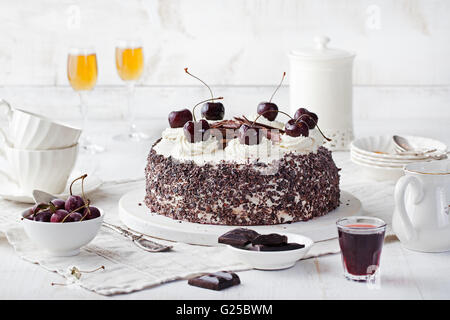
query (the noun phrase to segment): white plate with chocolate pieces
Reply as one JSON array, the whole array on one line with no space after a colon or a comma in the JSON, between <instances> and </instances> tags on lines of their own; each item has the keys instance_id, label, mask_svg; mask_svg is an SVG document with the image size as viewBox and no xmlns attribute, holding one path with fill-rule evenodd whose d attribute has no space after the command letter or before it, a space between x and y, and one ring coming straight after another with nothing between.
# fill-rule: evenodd
<instances>
[{"instance_id":1,"label":"white plate with chocolate pieces","mask_svg":"<svg viewBox=\"0 0 450 320\"><path fill-rule=\"evenodd\" d=\"M280 233L260 234L253 230L245 228L236 228L222 235L218 238L218 242L227 245L230 250L240 260L255 269L264 270L272 270L285 269L294 266L296 262L304 257L314 243L310 238L301 235L289 233Z\"/></svg>"}]
</instances>

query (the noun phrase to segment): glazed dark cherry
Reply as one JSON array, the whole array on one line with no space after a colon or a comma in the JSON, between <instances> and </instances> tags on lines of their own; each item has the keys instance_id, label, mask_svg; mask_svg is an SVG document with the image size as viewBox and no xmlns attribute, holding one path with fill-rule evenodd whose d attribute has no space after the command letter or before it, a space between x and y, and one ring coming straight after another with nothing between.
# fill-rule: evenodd
<instances>
[{"instance_id":1,"label":"glazed dark cherry","mask_svg":"<svg viewBox=\"0 0 450 320\"><path fill-rule=\"evenodd\" d=\"M297 137L301 136L308 137L309 135L309 128L306 122L302 120L298 120L292 119L285 124L285 133L289 136L293 137Z\"/></svg>"},{"instance_id":2,"label":"glazed dark cherry","mask_svg":"<svg viewBox=\"0 0 450 320\"><path fill-rule=\"evenodd\" d=\"M183 128L184 130L184 134L187 140L192 143L209 140L210 134L210 128L209 124L206 120L202 119L201 120L194 122L196 121L189 121L185 124Z\"/></svg>"},{"instance_id":3,"label":"glazed dark cherry","mask_svg":"<svg viewBox=\"0 0 450 320\"><path fill-rule=\"evenodd\" d=\"M192 74L188 71L188 68L184 68L186 74L187 74L201 82L201 83L207 87L211 95L211 101L203 104L201 109L201 113L202 117L207 119L208 120L223 120L225 111L224 105L222 103L218 102L214 102L214 96L212 91L208 84L198 77Z\"/></svg>"},{"instance_id":4,"label":"glazed dark cherry","mask_svg":"<svg viewBox=\"0 0 450 320\"><path fill-rule=\"evenodd\" d=\"M318 121L318 116L314 113L309 111L305 108L299 108L295 113L294 118L297 119L301 118L301 120L305 121L310 129L314 129Z\"/></svg>"},{"instance_id":5,"label":"glazed dark cherry","mask_svg":"<svg viewBox=\"0 0 450 320\"><path fill-rule=\"evenodd\" d=\"M207 102L202 105L201 112L202 117L207 119L208 120L223 120L225 112L225 109L222 103L218 102Z\"/></svg>"},{"instance_id":6,"label":"glazed dark cherry","mask_svg":"<svg viewBox=\"0 0 450 320\"><path fill-rule=\"evenodd\" d=\"M257 108L257 113L265 118L270 121L274 121L276 118L278 114L278 106L274 103L272 101L273 98L276 93L281 86L286 75L286 72L283 72L282 78L279 84L273 93L271 97L268 102L260 102Z\"/></svg>"},{"instance_id":7,"label":"glazed dark cherry","mask_svg":"<svg viewBox=\"0 0 450 320\"><path fill-rule=\"evenodd\" d=\"M238 138L241 144L250 145L255 145L260 143L263 135L260 129L243 124L239 129L238 132Z\"/></svg>"},{"instance_id":8,"label":"glazed dark cherry","mask_svg":"<svg viewBox=\"0 0 450 320\"><path fill-rule=\"evenodd\" d=\"M257 109L257 113L265 118L270 121L274 121L276 118L278 114L278 108L276 104L271 102L262 102L258 105Z\"/></svg>"},{"instance_id":9,"label":"glazed dark cherry","mask_svg":"<svg viewBox=\"0 0 450 320\"><path fill-rule=\"evenodd\" d=\"M182 128L188 121L192 121L193 117L191 111L188 109L182 109L182 110L170 112L168 118L169 124L171 128Z\"/></svg>"}]
</instances>

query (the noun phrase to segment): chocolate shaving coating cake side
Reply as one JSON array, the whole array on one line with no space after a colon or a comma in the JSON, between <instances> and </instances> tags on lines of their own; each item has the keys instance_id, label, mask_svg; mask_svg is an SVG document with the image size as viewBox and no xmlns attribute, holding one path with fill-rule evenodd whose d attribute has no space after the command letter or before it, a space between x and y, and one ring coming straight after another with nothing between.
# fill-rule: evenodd
<instances>
[{"instance_id":1,"label":"chocolate shaving coating cake side","mask_svg":"<svg viewBox=\"0 0 450 320\"><path fill-rule=\"evenodd\" d=\"M319 147L317 152L303 155L292 153L285 154L280 160L270 164L259 163L241 164L223 161L217 164L198 165L191 161L179 161L174 158L158 154L151 148L145 172L146 182L146 193L145 202L150 211L175 219L204 224L239 225L267 225L309 220L326 214L339 206L340 193L339 184L339 170L332 159L331 152L323 147Z\"/></svg>"}]
</instances>

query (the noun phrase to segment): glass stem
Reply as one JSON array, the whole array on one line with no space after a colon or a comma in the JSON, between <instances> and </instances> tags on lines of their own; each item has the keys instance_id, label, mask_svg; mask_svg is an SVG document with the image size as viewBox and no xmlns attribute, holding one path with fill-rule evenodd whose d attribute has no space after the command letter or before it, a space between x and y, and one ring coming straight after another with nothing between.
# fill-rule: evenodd
<instances>
[{"instance_id":1,"label":"glass stem","mask_svg":"<svg viewBox=\"0 0 450 320\"><path fill-rule=\"evenodd\" d=\"M127 81L126 86L127 84L127 117L129 128L129 132L130 136L132 136L136 133L135 116L135 112L133 104L134 103L135 83L134 81Z\"/></svg>"},{"instance_id":2,"label":"glass stem","mask_svg":"<svg viewBox=\"0 0 450 320\"><path fill-rule=\"evenodd\" d=\"M82 117L82 127L83 131L85 131L87 127L87 101L86 92L84 91L78 91L80 99L80 113Z\"/></svg>"}]
</instances>

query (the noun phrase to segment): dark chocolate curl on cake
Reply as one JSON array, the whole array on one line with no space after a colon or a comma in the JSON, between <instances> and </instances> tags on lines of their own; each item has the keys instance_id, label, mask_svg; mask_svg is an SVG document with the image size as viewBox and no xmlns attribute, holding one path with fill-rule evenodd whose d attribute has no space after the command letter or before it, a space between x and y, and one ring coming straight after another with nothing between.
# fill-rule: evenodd
<instances>
[{"instance_id":1,"label":"dark chocolate curl on cake","mask_svg":"<svg viewBox=\"0 0 450 320\"><path fill-rule=\"evenodd\" d=\"M340 193L339 184L339 170L332 159L331 152L323 147L319 147L316 153L302 154L286 153L277 161L271 164L258 163L240 164L233 162L221 162L214 164L197 165L192 161L179 161L171 157L164 157L151 149L145 171L146 183L146 193L145 202L150 211L176 219L195 223L243 226L254 225L268 225L309 220L315 217L323 216L339 206ZM274 174L264 174L270 171Z\"/></svg>"}]
</instances>

